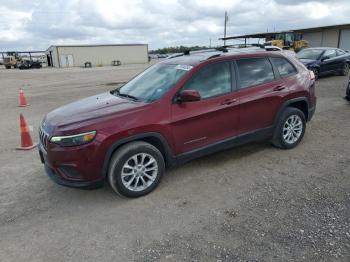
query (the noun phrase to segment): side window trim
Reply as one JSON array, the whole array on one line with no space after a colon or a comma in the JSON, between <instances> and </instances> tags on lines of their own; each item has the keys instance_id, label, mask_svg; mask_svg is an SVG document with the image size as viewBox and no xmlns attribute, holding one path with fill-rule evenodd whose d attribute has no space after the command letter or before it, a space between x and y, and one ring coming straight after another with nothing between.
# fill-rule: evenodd
<instances>
[{"instance_id":1,"label":"side window trim","mask_svg":"<svg viewBox=\"0 0 350 262\"><path fill-rule=\"evenodd\" d=\"M236 74L233 70L232 64L232 60L224 60L222 61L214 62L206 65L201 68L195 73L184 83L183 84L176 93L173 99L173 104L178 95L183 89L187 83L191 81L195 76L207 67L213 65L221 63L226 63L229 65L230 77L231 78L230 85L230 92L219 94L218 95L205 98L201 98L201 101L219 97L222 96L232 93L236 89L237 85L233 79L233 75L234 77Z\"/></svg>"},{"instance_id":2,"label":"side window trim","mask_svg":"<svg viewBox=\"0 0 350 262\"><path fill-rule=\"evenodd\" d=\"M237 92L238 90L239 83L238 80L238 69L237 71L235 60L230 60L231 76L231 93L233 92Z\"/></svg>"},{"instance_id":3,"label":"side window trim","mask_svg":"<svg viewBox=\"0 0 350 262\"><path fill-rule=\"evenodd\" d=\"M282 77L280 74L278 69L276 65L273 63L272 58L273 57L267 57L267 58L272 66L274 72L275 80L281 79Z\"/></svg>"},{"instance_id":4,"label":"side window trim","mask_svg":"<svg viewBox=\"0 0 350 262\"><path fill-rule=\"evenodd\" d=\"M278 73L276 76L276 72L273 64L270 60L269 57L265 56L263 57L254 57L235 59L234 62L237 78L237 91L252 88L269 83L271 83L275 81L280 79L280 77ZM266 59L271 65L274 76L274 79L271 81L269 81L267 82L241 88L240 78L237 62L237 60L250 59L260 59L258 58L262 59Z\"/></svg>"}]
</instances>

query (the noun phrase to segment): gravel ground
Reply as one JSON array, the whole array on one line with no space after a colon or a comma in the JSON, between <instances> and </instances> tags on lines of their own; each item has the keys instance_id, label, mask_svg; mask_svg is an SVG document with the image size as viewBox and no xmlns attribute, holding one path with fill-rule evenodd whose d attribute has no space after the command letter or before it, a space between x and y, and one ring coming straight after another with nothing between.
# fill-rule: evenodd
<instances>
[{"instance_id":1,"label":"gravel ground","mask_svg":"<svg viewBox=\"0 0 350 262\"><path fill-rule=\"evenodd\" d=\"M125 81L149 65L125 65L118 67L29 70L25 71L0 69L0 179L0 261L350 261L350 104L343 100L347 78L338 76L322 78L317 82L318 105L314 118L308 125L304 140L296 149L286 151L273 148L267 143L253 143L192 161L185 165L168 170L160 185L153 193L138 199L121 199L108 187L90 191L66 188L54 184L46 177L36 150L21 152L14 149L19 144L19 113L23 112L29 125L33 126L33 139L37 141L37 128L45 113L59 106L77 99L109 90L114 85ZM17 108L19 87L23 89L31 106L25 108Z\"/></svg>"}]
</instances>

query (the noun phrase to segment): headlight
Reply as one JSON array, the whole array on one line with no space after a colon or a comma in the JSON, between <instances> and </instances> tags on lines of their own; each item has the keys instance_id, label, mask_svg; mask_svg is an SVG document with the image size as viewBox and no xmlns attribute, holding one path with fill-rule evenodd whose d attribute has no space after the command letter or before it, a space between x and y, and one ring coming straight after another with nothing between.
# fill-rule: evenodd
<instances>
[{"instance_id":1,"label":"headlight","mask_svg":"<svg viewBox=\"0 0 350 262\"><path fill-rule=\"evenodd\" d=\"M62 146L76 146L85 144L90 142L94 139L96 135L96 131L90 131L92 132L88 132L75 135L65 136L53 136L50 141L50 142L61 145Z\"/></svg>"}]
</instances>

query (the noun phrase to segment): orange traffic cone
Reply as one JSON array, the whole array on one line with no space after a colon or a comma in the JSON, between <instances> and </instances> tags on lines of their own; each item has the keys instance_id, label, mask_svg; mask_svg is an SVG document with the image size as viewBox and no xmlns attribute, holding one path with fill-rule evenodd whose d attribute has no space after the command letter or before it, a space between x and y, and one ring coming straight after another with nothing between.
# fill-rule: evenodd
<instances>
[{"instance_id":1,"label":"orange traffic cone","mask_svg":"<svg viewBox=\"0 0 350 262\"><path fill-rule=\"evenodd\" d=\"M34 148L38 145L37 144L33 144L30 134L30 132L26 122L21 112L20 117L20 128L21 142L21 146L20 146L15 149L22 150L29 150Z\"/></svg>"},{"instance_id":2,"label":"orange traffic cone","mask_svg":"<svg viewBox=\"0 0 350 262\"><path fill-rule=\"evenodd\" d=\"M20 89L19 94L19 107L24 107L28 106L26 98L22 89Z\"/></svg>"}]
</instances>

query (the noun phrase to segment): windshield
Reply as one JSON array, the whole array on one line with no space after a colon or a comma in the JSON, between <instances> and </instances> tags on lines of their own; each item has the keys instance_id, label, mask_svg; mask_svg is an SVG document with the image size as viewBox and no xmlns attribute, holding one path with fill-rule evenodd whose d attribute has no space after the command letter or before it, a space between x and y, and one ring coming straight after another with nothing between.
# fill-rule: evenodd
<instances>
[{"instance_id":1,"label":"windshield","mask_svg":"<svg viewBox=\"0 0 350 262\"><path fill-rule=\"evenodd\" d=\"M151 102L159 99L170 89L176 84L178 80L192 68L192 66L184 65L163 64L157 64L149 68L140 74L120 88L115 94L119 96L133 99L137 101Z\"/></svg>"},{"instance_id":2,"label":"windshield","mask_svg":"<svg viewBox=\"0 0 350 262\"><path fill-rule=\"evenodd\" d=\"M297 53L297 57L300 59L307 59L314 60L318 60L321 55L322 54L324 50L320 49L303 49Z\"/></svg>"}]
</instances>

